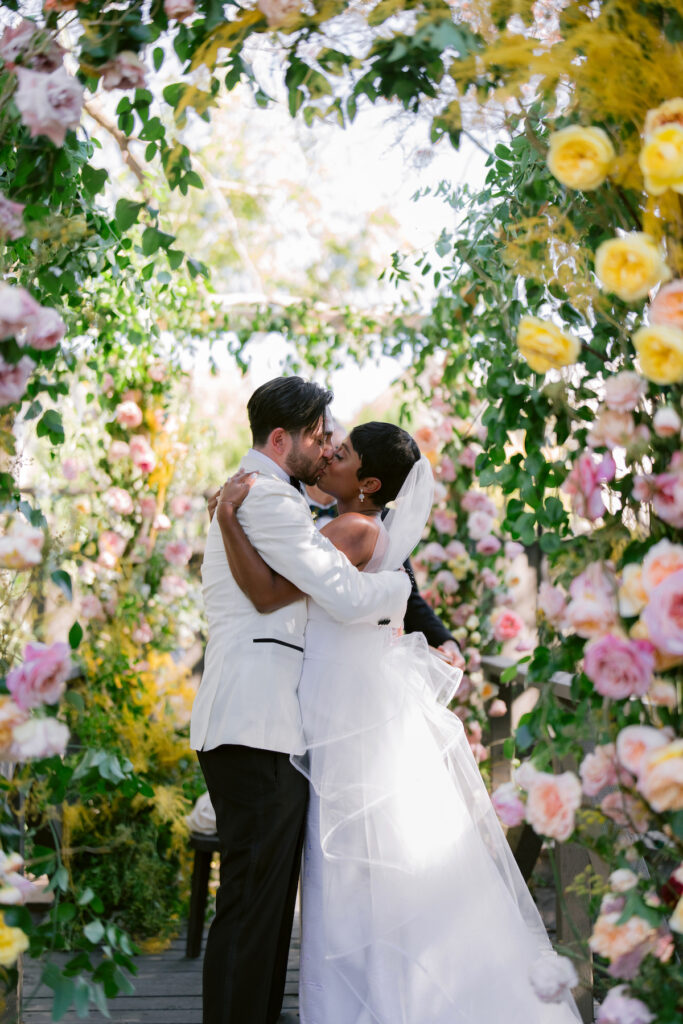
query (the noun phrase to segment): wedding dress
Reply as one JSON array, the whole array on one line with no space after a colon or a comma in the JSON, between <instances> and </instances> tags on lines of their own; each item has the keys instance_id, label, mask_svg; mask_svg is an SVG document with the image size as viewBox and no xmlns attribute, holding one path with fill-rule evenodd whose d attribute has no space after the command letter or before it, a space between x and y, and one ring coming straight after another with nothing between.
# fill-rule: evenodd
<instances>
[{"instance_id":1,"label":"wedding dress","mask_svg":"<svg viewBox=\"0 0 683 1024\"><path fill-rule=\"evenodd\" d=\"M529 983L529 969L542 956L554 956L545 929L504 837L459 719L446 707L461 676L430 654L421 633L396 638L389 626L336 623L311 602L299 694L308 753L292 760L312 782L303 873L300 1011L302 1024L573 1024L581 1019L571 997L559 1004L540 1003ZM405 534L397 512L396 532L382 530L369 570L402 563L405 544L415 545L427 515ZM413 519L420 519L414 489L409 491ZM424 467L418 474L421 488L426 480Z\"/></svg>"}]
</instances>

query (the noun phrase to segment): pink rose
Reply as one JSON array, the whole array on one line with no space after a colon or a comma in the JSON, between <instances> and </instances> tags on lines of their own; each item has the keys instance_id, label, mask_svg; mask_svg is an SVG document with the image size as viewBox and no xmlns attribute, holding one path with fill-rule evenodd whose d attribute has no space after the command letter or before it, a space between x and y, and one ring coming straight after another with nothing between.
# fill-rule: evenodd
<instances>
[{"instance_id":1,"label":"pink rose","mask_svg":"<svg viewBox=\"0 0 683 1024\"><path fill-rule=\"evenodd\" d=\"M18 86L14 96L14 100L23 121L32 136L46 135L57 146L63 145L67 129L76 128L80 123L83 101L84 87L61 67L47 74L18 67L16 71Z\"/></svg>"},{"instance_id":2,"label":"pink rose","mask_svg":"<svg viewBox=\"0 0 683 1024\"><path fill-rule=\"evenodd\" d=\"M98 544L99 548L99 555L97 560L99 564L108 569L112 569L116 568L118 561L125 551L127 541L118 534L112 531L105 531L100 535Z\"/></svg>"},{"instance_id":3,"label":"pink rose","mask_svg":"<svg viewBox=\"0 0 683 1024\"><path fill-rule=\"evenodd\" d=\"M493 806L502 823L508 827L514 827L522 824L525 818L525 805L521 798L519 789L512 781L497 787L491 798Z\"/></svg>"},{"instance_id":4,"label":"pink rose","mask_svg":"<svg viewBox=\"0 0 683 1024\"><path fill-rule=\"evenodd\" d=\"M651 324L659 324L683 328L683 280L677 279L661 287L654 299L648 307L648 317Z\"/></svg>"},{"instance_id":5,"label":"pink rose","mask_svg":"<svg viewBox=\"0 0 683 1024\"><path fill-rule=\"evenodd\" d=\"M677 739L665 746L651 750L644 754L640 762L640 771L637 786L639 791L658 813L683 810L683 739Z\"/></svg>"},{"instance_id":6,"label":"pink rose","mask_svg":"<svg viewBox=\"0 0 683 1024\"><path fill-rule=\"evenodd\" d=\"M565 626L586 638L597 636L609 631L617 622L617 614L615 588L611 580L604 571L600 562L591 564L587 569L573 580L570 586L570 600L565 611Z\"/></svg>"},{"instance_id":7,"label":"pink rose","mask_svg":"<svg viewBox=\"0 0 683 1024\"><path fill-rule=\"evenodd\" d=\"M495 571L488 567L482 569L480 575L480 579L483 587L487 589L493 589L499 584L499 579Z\"/></svg>"},{"instance_id":8,"label":"pink rose","mask_svg":"<svg viewBox=\"0 0 683 1024\"><path fill-rule=\"evenodd\" d=\"M488 714L490 718L494 718L503 717L507 712L507 704L501 698L494 698L488 708Z\"/></svg>"},{"instance_id":9,"label":"pink rose","mask_svg":"<svg viewBox=\"0 0 683 1024\"><path fill-rule=\"evenodd\" d=\"M44 758L56 755L62 756L65 752L69 737L69 731L66 725L55 718L32 718L15 728L11 752L14 760L25 761Z\"/></svg>"},{"instance_id":10,"label":"pink rose","mask_svg":"<svg viewBox=\"0 0 683 1024\"><path fill-rule=\"evenodd\" d=\"M597 796L603 789L617 784L616 755L614 744L607 744L596 747L594 751L586 755L580 765L579 772L582 782L583 791L588 796Z\"/></svg>"},{"instance_id":11,"label":"pink rose","mask_svg":"<svg viewBox=\"0 0 683 1024\"><path fill-rule=\"evenodd\" d=\"M28 381L35 367L35 361L24 355L16 364L7 363L0 354L0 408L18 403L24 396Z\"/></svg>"},{"instance_id":12,"label":"pink rose","mask_svg":"<svg viewBox=\"0 0 683 1024\"><path fill-rule=\"evenodd\" d=\"M467 550L463 542L454 538L446 545L444 555L452 561L467 555Z\"/></svg>"},{"instance_id":13,"label":"pink rose","mask_svg":"<svg viewBox=\"0 0 683 1024\"><path fill-rule=\"evenodd\" d=\"M641 576L641 584L647 598L655 588L668 577L683 568L683 545L673 543L667 539L663 539L649 549L643 561Z\"/></svg>"},{"instance_id":14,"label":"pink rose","mask_svg":"<svg viewBox=\"0 0 683 1024\"><path fill-rule=\"evenodd\" d=\"M525 550L523 545L517 541L507 540L504 546L504 551L506 559L512 561L518 556L524 553Z\"/></svg>"},{"instance_id":15,"label":"pink rose","mask_svg":"<svg viewBox=\"0 0 683 1024\"><path fill-rule=\"evenodd\" d=\"M608 408L603 408L599 413L588 435L587 442L590 447L606 447L610 449L617 447L627 447L634 440L636 433L636 427L635 422L630 412L621 412Z\"/></svg>"},{"instance_id":16,"label":"pink rose","mask_svg":"<svg viewBox=\"0 0 683 1024\"><path fill-rule=\"evenodd\" d=\"M49 646L41 643L27 644L24 653L24 662L18 667L9 671L6 680L7 687L19 708L26 709L39 706L45 703L55 704L63 694L68 676L71 669L70 648L66 643L55 643Z\"/></svg>"},{"instance_id":17,"label":"pink rose","mask_svg":"<svg viewBox=\"0 0 683 1024\"><path fill-rule=\"evenodd\" d=\"M107 457L110 462L115 462L123 459L129 457L130 453L130 449L127 442L119 440L114 440L111 443L107 453Z\"/></svg>"},{"instance_id":18,"label":"pink rose","mask_svg":"<svg viewBox=\"0 0 683 1024\"><path fill-rule=\"evenodd\" d=\"M445 550L442 545L436 542L430 542L423 547L419 553L419 560L428 565L436 565L446 561L448 557Z\"/></svg>"},{"instance_id":19,"label":"pink rose","mask_svg":"<svg viewBox=\"0 0 683 1024\"><path fill-rule=\"evenodd\" d=\"M559 587L554 585L544 580L540 585L538 595L538 609L545 617L550 624L557 629L561 628L567 603L564 591Z\"/></svg>"},{"instance_id":20,"label":"pink rose","mask_svg":"<svg viewBox=\"0 0 683 1024\"><path fill-rule=\"evenodd\" d=\"M498 608L491 617L494 637L498 642L503 642L511 639L517 636L523 627L523 622L519 616L511 610L503 608Z\"/></svg>"},{"instance_id":21,"label":"pink rose","mask_svg":"<svg viewBox=\"0 0 683 1024\"><path fill-rule=\"evenodd\" d=\"M16 240L22 237L25 233L25 228L23 220L23 212L25 205L11 201L0 192L0 239L7 240Z\"/></svg>"},{"instance_id":22,"label":"pink rose","mask_svg":"<svg viewBox=\"0 0 683 1024\"><path fill-rule=\"evenodd\" d=\"M162 578L160 588L163 594L171 598L177 598L185 596L188 589L188 585L186 580L174 574L168 574Z\"/></svg>"},{"instance_id":23,"label":"pink rose","mask_svg":"<svg viewBox=\"0 0 683 1024\"><path fill-rule=\"evenodd\" d=\"M526 815L527 821L538 834L563 841L569 838L575 828L575 813L581 803L581 785L576 775L571 772L565 772L557 776L538 771L532 778L528 792Z\"/></svg>"},{"instance_id":24,"label":"pink rose","mask_svg":"<svg viewBox=\"0 0 683 1024\"><path fill-rule=\"evenodd\" d=\"M81 600L80 605L80 616L88 621L93 620L97 620L101 621L105 620L105 613L100 600L95 594L85 594Z\"/></svg>"},{"instance_id":25,"label":"pink rose","mask_svg":"<svg viewBox=\"0 0 683 1024\"><path fill-rule=\"evenodd\" d=\"M455 466L451 458L447 454L443 454L437 468L438 475L441 480L445 482L453 482L456 478L456 471Z\"/></svg>"},{"instance_id":26,"label":"pink rose","mask_svg":"<svg viewBox=\"0 0 683 1024\"><path fill-rule=\"evenodd\" d=\"M122 426L129 429L137 428L142 422L143 416L142 411L138 405L132 400L120 402L115 409L115 417L118 423Z\"/></svg>"},{"instance_id":27,"label":"pink rose","mask_svg":"<svg viewBox=\"0 0 683 1024\"><path fill-rule=\"evenodd\" d=\"M181 567L187 565L192 555L192 548L190 544L181 540L171 541L166 545L164 551L164 556L169 563L177 567Z\"/></svg>"},{"instance_id":28,"label":"pink rose","mask_svg":"<svg viewBox=\"0 0 683 1024\"><path fill-rule=\"evenodd\" d=\"M440 588L446 594L455 594L459 588L459 582L449 570L445 569L438 572L434 578L433 585Z\"/></svg>"},{"instance_id":29,"label":"pink rose","mask_svg":"<svg viewBox=\"0 0 683 1024\"><path fill-rule=\"evenodd\" d=\"M432 522L436 530L441 534L450 535L455 531L456 525L456 518L454 513L446 510L435 509L432 514Z\"/></svg>"},{"instance_id":30,"label":"pink rose","mask_svg":"<svg viewBox=\"0 0 683 1024\"><path fill-rule=\"evenodd\" d=\"M42 559L42 553L45 537L43 531L16 516L12 521L8 530L0 539L0 567L6 569L21 570L30 568L41 563Z\"/></svg>"},{"instance_id":31,"label":"pink rose","mask_svg":"<svg viewBox=\"0 0 683 1024\"><path fill-rule=\"evenodd\" d=\"M487 534L478 540L476 544L476 551L483 556L489 556L497 554L500 550L502 545L500 540L492 534Z\"/></svg>"},{"instance_id":32,"label":"pink rose","mask_svg":"<svg viewBox=\"0 0 683 1024\"><path fill-rule=\"evenodd\" d=\"M152 519L155 517L156 513L157 502L155 497L151 495L145 495L139 499L139 508L142 518L147 519Z\"/></svg>"},{"instance_id":33,"label":"pink rose","mask_svg":"<svg viewBox=\"0 0 683 1024\"><path fill-rule=\"evenodd\" d=\"M189 495L181 494L172 498L170 502L170 508L173 515L179 518L188 514L192 508L192 499Z\"/></svg>"},{"instance_id":34,"label":"pink rose","mask_svg":"<svg viewBox=\"0 0 683 1024\"><path fill-rule=\"evenodd\" d=\"M633 494L637 501L652 502L654 512L661 519L678 529L683 529L683 460L680 452L676 452L673 456L666 472L655 475L644 476L640 475L635 478L633 490Z\"/></svg>"},{"instance_id":35,"label":"pink rose","mask_svg":"<svg viewBox=\"0 0 683 1024\"><path fill-rule=\"evenodd\" d=\"M16 26L6 28L0 40L0 57L8 67L13 67L19 57L22 57L22 63L36 71L52 71L59 67L63 60L64 50L53 37L43 30L33 21L23 18Z\"/></svg>"},{"instance_id":36,"label":"pink rose","mask_svg":"<svg viewBox=\"0 0 683 1024\"><path fill-rule=\"evenodd\" d=\"M600 810L616 824L621 827L627 827L641 834L648 831L650 824L650 818L645 804L640 800L625 792L618 790L605 795L600 804Z\"/></svg>"},{"instance_id":37,"label":"pink rose","mask_svg":"<svg viewBox=\"0 0 683 1024\"><path fill-rule=\"evenodd\" d=\"M476 461L477 453L476 449L469 445L464 447L458 455L458 461L460 465L467 469L474 470Z\"/></svg>"},{"instance_id":38,"label":"pink rose","mask_svg":"<svg viewBox=\"0 0 683 1024\"><path fill-rule=\"evenodd\" d=\"M0 339L19 336L30 321L32 319L40 314L41 307L24 288L12 286L0 281Z\"/></svg>"},{"instance_id":39,"label":"pink rose","mask_svg":"<svg viewBox=\"0 0 683 1024\"><path fill-rule=\"evenodd\" d=\"M144 473L149 473L155 468L157 460L154 452L145 437L141 435L136 435L131 438L129 445L131 458L134 465Z\"/></svg>"},{"instance_id":40,"label":"pink rose","mask_svg":"<svg viewBox=\"0 0 683 1024\"><path fill-rule=\"evenodd\" d=\"M66 480L72 481L78 478L81 471L81 466L77 459L68 457L63 460L61 466L62 474Z\"/></svg>"},{"instance_id":41,"label":"pink rose","mask_svg":"<svg viewBox=\"0 0 683 1024\"><path fill-rule=\"evenodd\" d=\"M134 642L141 645L149 643L153 638L153 630L147 621L143 618L141 618L132 633L131 636Z\"/></svg>"},{"instance_id":42,"label":"pink rose","mask_svg":"<svg viewBox=\"0 0 683 1024\"><path fill-rule=\"evenodd\" d=\"M125 489L118 487L113 487L104 493L103 499L108 506L116 513L120 515L131 515L134 509L134 505L132 497Z\"/></svg>"},{"instance_id":43,"label":"pink rose","mask_svg":"<svg viewBox=\"0 0 683 1024\"><path fill-rule=\"evenodd\" d=\"M102 85L105 90L119 89L124 90L144 88L146 83L146 70L144 64L135 52L129 50L125 50L118 53L115 58L109 61L100 67Z\"/></svg>"},{"instance_id":44,"label":"pink rose","mask_svg":"<svg viewBox=\"0 0 683 1024\"><path fill-rule=\"evenodd\" d=\"M649 602L642 614L642 619L647 629L649 638L659 651L679 657L683 655L683 569L680 569L667 577L651 591Z\"/></svg>"},{"instance_id":45,"label":"pink rose","mask_svg":"<svg viewBox=\"0 0 683 1024\"><path fill-rule=\"evenodd\" d=\"M494 504L483 491L467 491L461 501L461 507L464 511L472 513L475 512L482 512L492 518L496 515L496 508Z\"/></svg>"},{"instance_id":46,"label":"pink rose","mask_svg":"<svg viewBox=\"0 0 683 1024\"><path fill-rule=\"evenodd\" d=\"M164 10L168 18L181 21L195 13L195 5L194 0L164 0Z\"/></svg>"},{"instance_id":47,"label":"pink rose","mask_svg":"<svg viewBox=\"0 0 683 1024\"><path fill-rule=\"evenodd\" d=\"M610 990L598 1011L596 1024L649 1024L656 1019L648 1008L641 1000L627 996L628 988L624 985L620 985Z\"/></svg>"},{"instance_id":48,"label":"pink rose","mask_svg":"<svg viewBox=\"0 0 683 1024\"><path fill-rule=\"evenodd\" d=\"M38 27L36 23L30 20L22 18L18 25L6 27L0 39L0 57L5 64L13 65L19 56L31 47L33 39L38 31Z\"/></svg>"},{"instance_id":49,"label":"pink rose","mask_svg":"<svg viewBox=\"0 0 683 1024\"><path fill-rule=\"evenodd\" d=\"M603 696L614 699L623 699L634 696L643 696L647 691L651 683L654 669L654 655L652 645L646 641L625 639L608 633L600 638L589 642L584 651L584 671L591 680L597 692Z\"/></svg>"},{"instance_id":50,"label":"pink rose","mask_svg":"<svg viewBox=\"0 0 683 1024\"><path fill-rule=\"evenodd\" d=\"M472 512L468 515L467 528L469 536L474 540L478 540L491 533L494 525L494 519L486 512L477 510Z\"/></svg>"},{"instance_id":51,"label":"pink rose","mask_svg":"<svg viewBox=\"0 0 683 1024\"><path fill-rule=\"evenodd\" d=\"M573 511L590 520L595 520L603 515L605 507L602 497L601 483L612 480L616 472L616 465L611 455L606 454L597 463L591 452L584 452L576 460L569 475L562 486L562 490L571 495Z\"/></svg>"},{"instance_id":52,"label":"pink rose","mask_svg":"<svg viewBox=\"0 0 683 1024\"><path fill-rule=\"evenodd\" d=\"M28 320L25 338L25 344L37 350L48 350L53 348L63 339L66 329L66 325L55 309L41 306L36 314Z\"/></svg>"},{"instance_id":53,"label":"pink rose","mask_svg":"<svg viewBox=\"0 0 683 1024\"><path fill-rule=\"evenodd\" d=\"M681 420L676 410L669 406L663 406L658 409L653 418L653 428L656 435L662 438L668 438L679 435L681 430Z\"/></svg>"},{"instance_id":54,"label":"pink rose","mask_svg":"<svg viewBox=\"0 0 683 1024\"><path fill-rule=\"evenodd\" d=\"M628 412L634 410L647 391L647 382L633 371L623 371L613 377L607 378L605 382L605 403L608 408L620 412Z\"/></svg>"},{"instance_id":55,"label":"pink rose","mask_svg":"<svg viewBox=\"0 0 683 1024\"><path fill-rule=\"evenodd\" d=\"M530 983L537 997L544 1003L561 1003L578 983L578 977L572 962L566 957L556 955L551 953L547 953L538 958L531 967L529 974Z\"/></svg>"},{"instance_id":56,"label":"pink rose","mask_svg":"<svg viewBox=\"0 0 683 1024\"><path fill-rule=\"evenodd\" d=\"M109 372L105 372L102 377L100 382L101 386L102 392L109 396L113 392L115 383L113 376Z\"/></svg>"}]
</instances>

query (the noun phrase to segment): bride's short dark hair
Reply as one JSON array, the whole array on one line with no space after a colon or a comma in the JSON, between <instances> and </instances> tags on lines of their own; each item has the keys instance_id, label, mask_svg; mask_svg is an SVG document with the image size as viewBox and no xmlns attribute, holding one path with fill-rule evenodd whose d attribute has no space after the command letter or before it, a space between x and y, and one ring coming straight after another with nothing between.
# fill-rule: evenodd
<instances>
[{"instance_id":1,"label":"bride's short dark hair","mask_svg":"<svg viewBox=\"0 0 683 1024\"><path fill-rule=\"evenodd\" d=\"M405 430L390 423L374 421L356 426L350 433L350 441L361 462L361 467L358 472L358 479L371 476L380 479L382 487L371 496L375 505L382 506L395 499L412 466L420 459L420 451L415 441Z\"/></svg>"},{"instance_id":2,"label":"bride's short dark hair","mask_svg":"<svg viewBox=\"0 0 683 1024\"><path fill-rule=\"evenodd\" d=\"M273 430L279 427L292 434L314 429L325 412L333 397L332 393L314 382L307 381L298 376L289 376L276 378L262 385L253 392L247 404L247 410L254 445L264 445Z\"/></svg>"}]
</instances>

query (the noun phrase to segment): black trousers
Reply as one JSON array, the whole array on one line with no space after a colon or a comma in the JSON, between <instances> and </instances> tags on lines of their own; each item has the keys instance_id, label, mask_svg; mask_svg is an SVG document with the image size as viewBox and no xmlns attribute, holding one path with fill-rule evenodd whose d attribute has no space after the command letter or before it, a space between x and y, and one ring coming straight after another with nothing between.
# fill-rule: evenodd
<instances>
[{"instance_id":1,"label":"black trousers","mask_svg":"<svg viewBox=\"0 0 683 1024\"><path fill-rule=\"evenodd\" d=\"M217 830L222 846L219 887L216 902L216 914L208 933L203 970L203 1024L275 1024L281 1011L302 850L309 782L291 765L288 754L235 745L225 745L197 753L217 819Z\"/></svg>"}]
</instances>

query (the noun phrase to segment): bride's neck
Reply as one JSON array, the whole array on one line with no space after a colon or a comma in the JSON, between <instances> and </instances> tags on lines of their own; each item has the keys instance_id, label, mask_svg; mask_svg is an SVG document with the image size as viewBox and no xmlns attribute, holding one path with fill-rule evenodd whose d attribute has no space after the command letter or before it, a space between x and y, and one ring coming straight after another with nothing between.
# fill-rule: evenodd
<instances>
[{"instance_id":1,"label":"bride's neck","mask_svg":"<svg viewBox=\"0 0 683 1024\"><path fill-rule=\"evenodd\" d=\"M339 499L337 503L338 513L340 515L351 512L358 513L368 516L380 516L382 508L371 503L366 496L365 500L362 502L356 497L346 501Z\"/></svg>"}]
</instances>

